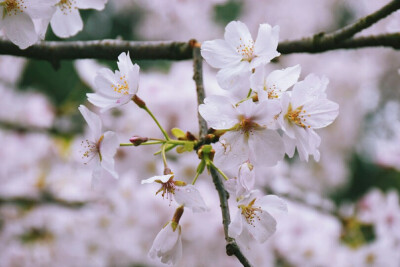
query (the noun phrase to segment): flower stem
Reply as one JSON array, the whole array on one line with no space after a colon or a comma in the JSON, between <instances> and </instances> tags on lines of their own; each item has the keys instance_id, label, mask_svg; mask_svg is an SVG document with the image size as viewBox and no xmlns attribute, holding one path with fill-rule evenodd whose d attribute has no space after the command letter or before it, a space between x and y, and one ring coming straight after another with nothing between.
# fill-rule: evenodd
<instances>
[{"instance_id":1,"label":"flower stem","mask_svg":"<svg viewBox=\"0 0 400 267\"><path fill-rule=\"evenodd\" d=\"M218 171L218 172L226 181L229 180L229 179L224 172L217 167L216 167L212 161L208 161L208 164L217 171Z\"/></svg>"},{"instance_id":2,"label":"flower stem","mask_svg":"<svg viewBox=\"0 0 400 267\"><path fill-rule=\"evenodd\" d=\"M164 165L164 168L168 168L166 157L166 155L165 146L167 145L163 144L161 148L161 153Z\"/></svg>"},{"instance_id":3,"label":"flower stem","mask_svg":"<svg viewBox=\"0 0 400 267\"><path fill-rule=\"evenodd\" d=\"M148 108L149 107L145 106L141 108L143 109L150 115L157 125L161 131L167 141L171 140L170 139L166 131L165 130L158 121L153 114Z\"/></svg>"}]
</instances>

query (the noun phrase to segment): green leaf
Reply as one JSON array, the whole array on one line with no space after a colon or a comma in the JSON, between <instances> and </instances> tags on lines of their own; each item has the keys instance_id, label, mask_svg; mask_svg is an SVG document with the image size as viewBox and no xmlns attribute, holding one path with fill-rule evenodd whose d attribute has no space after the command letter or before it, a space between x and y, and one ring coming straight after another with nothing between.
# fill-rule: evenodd
<instances>
[{"instance_id":1,"label":"green leaf","mask_svg":"<svg viewBox=\"0 0 400 267\"><path fill-rule=\"evenodd\" d=\"M182 130L178 128L173 128L171 131L174 136L179 139L180 138L184 138L186 137L186 133Z\"/></svg>"}]
</instances>

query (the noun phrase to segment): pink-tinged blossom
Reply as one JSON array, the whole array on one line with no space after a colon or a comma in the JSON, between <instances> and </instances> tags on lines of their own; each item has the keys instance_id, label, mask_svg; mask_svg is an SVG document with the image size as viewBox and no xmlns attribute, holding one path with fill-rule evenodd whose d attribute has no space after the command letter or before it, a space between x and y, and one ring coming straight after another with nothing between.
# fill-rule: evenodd
<instances>
[{"instance_id":1,"label":"pink-tinged blossom","mask_svg":"<svg viewBox=\"0 0 400 267\"><path fill-rule=\"evenodd\" d=\"M129 102L138 91L139 77L139 67L137 64L133 64L128 53L121 53L118 58L118 62L117 62L119 70L114 73L110 70L106 68L99 70L95 78L96 93L91 93L87 94L89 102L101 108L101 113L109 109L123 105Z\"/></svg>"},{"instance_id":2,"label":"pink-tinged blossom","mask_svg":"<svg viewBox=\"0 0 400 267\"><path fill-rule=\"evenodd\" d=\"M175 222L170 221L167 225L163 227L157 235L149 252L149 257L153 259L159 259L162 263L170 265L175 265L181 259L182 255L181 226Z\"/></svg>"},{"instance_id":3,"label":"pink-tinged blossom","mask_svg":"<svg viewBox=\"0 0 400 267\"><path fill-rule=\"evenodd\" d=\"M114 178L118 178L118 174L114 168L114 156L119 146L118 138L114 132L108 131L103 134L102 131L102 123L99 116L86 108L85 106L81 105L79 109L81 113L88 125L91 131L91 138L82 142L85 151L83 153L83 158L86 164L92 161L95 161L94 165L94 169L92 175L92 183L95 183L102 175L103 169L110 173Z\"/></svg>"},{"instance_id":4,"label":"pink-tinged blossom","mask_svg":"<svg viewBox=\"0 0 400 267\"><path fill-rule=\"evenodd\" d=\"M320 155L318 150L321 140L317 133L313 130L325 127L331 124L337 116L339 111L338 104L327 99L325 91L329 81L325 77L320 78L313 74L310 74L302 81L296 84L291 92L285 92L281 98L282 112L279 117L279 121L284 133L283 137L285 146L286 153L291 157L293 156L296 146L301 160L308 160L309 155L313 155L315 160L319 161Z\"/></svg>"},{"instance_id":5,"label":"pink-tinged blossom","mask_svg":"<svg viewBox=\"0 0 400 267\"><path fill-rule=\"evenodd\" d=\"M223 146L223 155L216 155L216 161L218 158L219 163L226 168L238 166L244 162L249 161L253 164L262 164L268 166L273 166L284 157L284 147L283 142L280 136L275 130L275 117L282 111L278 101L272 100L263 101L257 104L250 100L243 102L238 105L232 104L229 98L222 96L212 96L205 99L205 104L199 105L199 111L203 118L208 122L209 126L217 130L227 130L220 138L221 143Z\"/></svg>"},{"instance_id":6,"label":"pink-tinged blossom","mask_svg":"<svg viewBox=\"0 0 400 267\"><path fill-rule=\"evenodd\" d=\"M156 183L161 184L161 188L155 193L157 194L161 192L163 198L165 197L171 201L173 197L178 204L188 208L192 209L193 212L203 212L208 209L206 205L197 188L193 185L180 181L175 181L173 173L168 175L154 176L145 180L142 180L141 184Z\"/></svg>"},{"instance_id":7,"label":"pink-tinged blossom","mask_svg":"<svg viewBox=\"0 0 400 267\"><path fill-rule=\"evenodd\" d=\"M107 0L60 0L56 5L57 8L50 22L53 31L58 37L65 38L73 36L83 29L83 22L78 9L93 9L100 10L104 9Z\"/></svg>"},{"instance_id":8,"label":"pink-tinged blossom","mask_svg":"<svg viewBox=\"0 0 400 267\"><path fill-rule=\"evenodd\" d=\"M58 0L0 0L0 29L3 29L6 37L21 49L25 49L38 41L38 34L35 29L33 19L49 19L53 14L55 10L54 5Z\"/></svg>"},{"instance_id":9,"label":"pink-tinged blossom","mask_svg":"<svg viewBox=\"0 0 400 267\"><path fill-rule=\"evenodd\" d=\"M301 68L299 64L295 66L286 68L286 69L272 71L271 73L268 73L266 67L262 66L256 69L254 73L250 79L251 89L256 92L257 92L259 100L272 99L276 99L280 98L282 94L297 82L300 74Z\"/></svg>"},{"instance_id":10,"label":"pink-tinged blossom","mask_svg":"<svg viewBox=\"0 0 400 267\"><path fill-rule=\"evenodd\" d=\"M224 40L220 39L203 42L201 49L201 53L203 57L212 67L221 69L217 75L218 82L223 89L236 91L241 89L249 91L250 85L249 79L253 69L270 62L270 60L280 55L277 51L279 28L278 26L272 27L268 24L260 24L258 32L257 38L254 42L246 25L239 21L233 21L226 26L225 31Z\"/></svg>"},{"instance_id":11,"label":"pink-tinged blossom","mask_svg":"<svg viewBox=\"0 0 400 267\"><path fill-rule=\"evenodd\" d=\"M238 176L228 180L225 184L227 190L237 198L241 198L249 195L254 186L255 182L255 172L254 168L252 164L248 162L246 162L239 166Z\"/></svg>"},{"instance_id":12,"label":"pink-tinged blossom","mask_svg":"<svg viewBox=\"0 0 400 267\"><path fill-rule=\"evenodd\" d=\"M269 213L277 211L282 212L287 212L287 208L286 203L275 195L268 195L260 197L255 196L256 192L252 192L252 194L246 198L238 202L238 210L233 220L229 226L229 235L239 240L239 242L246 245L253 240L255 240L260 243L264 243L276 230L277 223L273 216Z\"/></svg>"}]
</instances>

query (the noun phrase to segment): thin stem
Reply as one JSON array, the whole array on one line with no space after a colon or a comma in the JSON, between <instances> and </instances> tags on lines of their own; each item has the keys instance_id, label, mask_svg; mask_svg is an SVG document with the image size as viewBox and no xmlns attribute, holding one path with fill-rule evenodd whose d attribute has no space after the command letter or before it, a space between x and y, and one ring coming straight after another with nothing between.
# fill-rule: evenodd
<instances>
[{"instance_id":1,"label":"thin stem","mask_svg":"<svg viewBox=\"0 0 400 267\"><path fill-rule=\"evenodd\" d=\"M193 186L196 182L200 174L201 173L197 172L195 177L194 178L192 182L192 184Z\"/></svg>"},{"instance_id":2,"label":"thin stem","mask_svg":"<svg viewBox=\"0 0 400 267\"><path fill-rule=\"evenodd\" d=\"M146 142L139 144L142 145L151 145L162 144L166 142L162 140L162 141ZM120 145L121 147L128 146L135 146L134 144L130 143L121 143Z\"/></svg>"},{"instance_id":3,"label":"thin stem","mask_svg":"<svg viewBox=\"0 0 400 267\"><path fill-rule=\"evenodd\" d=\"M150 115L157 125L161 131L167 141L171 140L170 139L166 131L165 130L158 121L152 113L148 108L149 107L145 106L142 108Z\"/></svg>"},{"instance_id":4,"label":"thin stem","mask_svg":"<svg viewBox=\"0 0 400 267\"><path fill-rule=\"evenodd\" d=\"M163 144L161 148L161 153L163 161L164 166L164 170L166 168L168 168L166 157L166 152L165 148L166 144Z\"/></svg>"},{"instance_id":5,"label":"thin stem","mask_svg":"<svg viewBox=\"0 0 400 267\"><path fill-rule=\"evenodd\" d=\"M222 170L221 170L217 167L216 167L212 161L209 161L208 164L213 168L218 171L218 172L226 181L230 179L224 174Z\"/></svg>"}]
</instances>

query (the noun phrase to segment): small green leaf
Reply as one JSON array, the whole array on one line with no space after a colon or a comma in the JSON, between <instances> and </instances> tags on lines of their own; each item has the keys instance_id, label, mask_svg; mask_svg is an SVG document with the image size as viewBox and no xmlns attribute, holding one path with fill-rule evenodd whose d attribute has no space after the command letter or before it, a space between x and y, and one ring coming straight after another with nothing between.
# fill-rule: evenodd
<instances>
[{"instance_id":1,"label":"small green leaf","mask_svg":"<svg viewBox=\"0 0 400 267\"><path fill-rule=\"evenodd\" d=\"M184 138L186 137L186 133L182 130L178 128L173 128L171 131L174 136L179 139L180 138Z\"/></svg>"}]
</instances>

